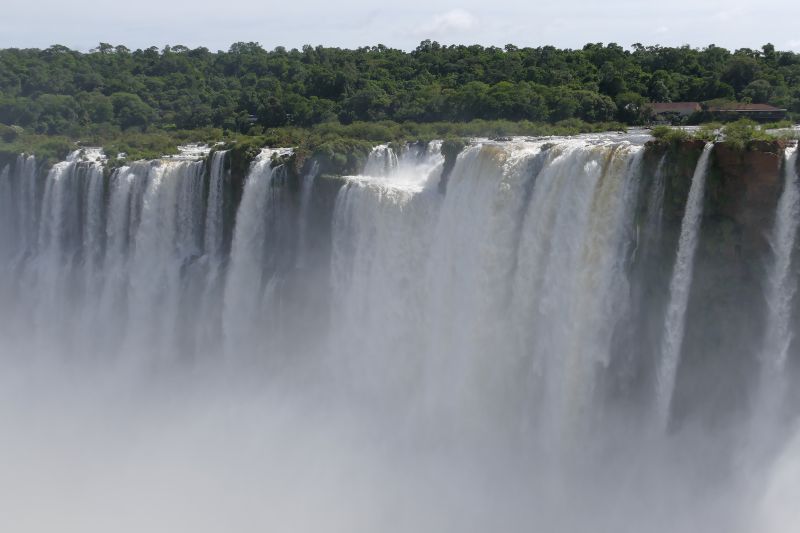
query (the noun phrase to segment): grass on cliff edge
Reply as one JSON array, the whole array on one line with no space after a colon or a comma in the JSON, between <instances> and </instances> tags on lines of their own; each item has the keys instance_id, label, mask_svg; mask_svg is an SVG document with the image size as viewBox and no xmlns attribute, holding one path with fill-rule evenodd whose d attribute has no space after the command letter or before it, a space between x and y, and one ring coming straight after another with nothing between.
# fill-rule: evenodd
<instances>
[{"instance_id":1,"label":"grass on cliff edge","mask_svg":"<svg viewBox=\"0 0 800 533\"><path fill-rule=\"evenodd\" d=\"M499 120L495 121L477 120L461 123L442 122L424 123L383 121L375 122L357 122L345 125L334 122L319 124L311 128L287 127L264 129L256 125L246 134L227 132L217 128L166 131L151 129L144 131L133 129L123 130L107 124L94 124L70 135L56 136L37 134L15 126L0 125L0 155L13 156L22 153L34 154L43 159L62 160L70 151L83 146L101 146L112 163L118 153L126 153L126 160L150 159L177 153L177 146L191 142L212 143L222 142L226 144L244 143L252 147L296 146L311 152L319 147L368 143L372 145L387 142L422 141L460 137L485 137L567 135L614 130L624 130L625 126L618 123L604 123L590 124L573 118L553 124Z\"/></svg>"},{"instance_id":2,"label":"grass on cliff edge","mask_svg":"<svg viewBox=\"0 0 800 533\"><path fill-rule=\"evenodd\" d=\"M747 119L741 119L724 125L717 123L708 123L693 131L666 126L657 126L651 129L651 135L659 142L671 144L678 144L685 141L698 140L709 142L720 139L739 150L747 149L753 141L768 141L798 139L798 132L789 130L772 132L767 130L788 126L784 123L762 125Z\"/></svg>"}]
</instances>

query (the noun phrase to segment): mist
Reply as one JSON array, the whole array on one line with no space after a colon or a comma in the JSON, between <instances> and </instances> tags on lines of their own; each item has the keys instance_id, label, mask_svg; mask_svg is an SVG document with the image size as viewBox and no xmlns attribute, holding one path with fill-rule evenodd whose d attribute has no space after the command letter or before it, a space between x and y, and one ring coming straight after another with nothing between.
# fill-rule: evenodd
<instances>
[{"instance_id":1,"label":"mist","mask_svg":"<svg viewBox=\"0 0 800 533\"><path fill-rule=\"evenodd\" d=\"M0 530L18 532L417 531L782 532L793 530L800 484L800 441L794 408L796 304L774 305L778 296L796 291L796 155L788 148L775 174L776 196L766 233L770 247L742 242L761 278L733 287L720 262L713 203L699 201L714 186L715 144L685 172L675 160L644 145L647 135L634 133L537 140L473 141L446 175L440 142L375 148L361 176L327 177L312 163L297 177L280 160L289 150L264 150L249 169L237 204L226 151L138 163L104 174L100 154L78 153L42 173L27 155L0 171L0 426ZM689 278L672 266L682 256Z\"/></svg>"}]
</instances>

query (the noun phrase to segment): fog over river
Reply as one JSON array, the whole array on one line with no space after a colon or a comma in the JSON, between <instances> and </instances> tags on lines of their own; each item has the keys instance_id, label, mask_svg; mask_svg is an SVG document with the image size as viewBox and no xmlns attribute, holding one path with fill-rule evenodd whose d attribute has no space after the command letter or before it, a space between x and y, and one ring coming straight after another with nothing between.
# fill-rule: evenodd
<instances>
[{"instance_id":1,"label":"fog over river","mask_svg":"<svg viewBox=\"0 0 800 533\"><path fill-rule=\"evenodd\" d=\"M682 152L645 146L649 136L638 132L562 138L475 140L447 165L439 142L376 147L358 176L330 176L310 161L299 174L283 162L291 149L264 149L240 184L231 173L230 151L140 162L109 171L97 150L79 151L48 169L25 154L0 170L0 529L15 533L418 532L674 532L791 533L800 525L800 433L798 429L798 300L800 195L796 147L780 147L768 194L749 181L750 202L725 202L734 179L725 173L719 144Z\"/></svg>"}]
</instances>

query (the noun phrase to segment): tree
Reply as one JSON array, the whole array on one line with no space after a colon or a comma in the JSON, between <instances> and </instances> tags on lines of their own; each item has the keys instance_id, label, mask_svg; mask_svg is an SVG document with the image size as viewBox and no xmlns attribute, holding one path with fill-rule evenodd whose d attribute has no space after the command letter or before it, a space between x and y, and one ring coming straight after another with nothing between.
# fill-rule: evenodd
<instances>
[{"instance_id":1,"label":"tree","mask_svg":"<svg viewBox=\"0 0 800 533\"><path fill-rule=\"evenodd\" d=\"M13 125L14 124L27 127L35 124L41 113L41 107L39 103L28 98L22 97L6 97L0 96L0 122Z\"/></svg>"},{"instance_id":2,"label":"tree","mask_svg":"<svg viewBox=\"0 0 800 533\"><path fill-rule=\"evenodd\" d=\"M630 124L636 125L645 123L649 119L650 109L646 104L647 100L642 96L633 92L626 92L617 96L616 100L616 104L618 111L618 117L620 121Z\"/></svg>"},{"instance_id":3,"label":"tree","mask_svg":"<svg viewBox=\"0 0 800 533\"><path fill-rule=\"evenodd\" d=\"M730 51L712 44L704 49L634 45L630 51L616 44L590 43L578 51L544 47L442 45L433 41L424 41L410 53L380 45L349 50L306 46L299 50L277 47L269 52L256 42L235 43L226 51L212 52L205 48L190 49L180 45L133 50L103 42L88 54L57 45L46 49L0 49L0 121L44 132L89 130L93 125L109 123L123 127L200 128L212 125L241 131L250 127L250 115L256 115L262 126L298 125L307 126L338 120L342 122L386 120L423 122L486 119L553 121L575 118L594 123L618 118L634 124L644 121L642 101L705 101L721 98L775 103L800 116L800 53L776 51L774 45Z\"/></svg>"},{"instance_id":4,"label":"tree","mask_svg":"<svg viewBox=\"0 0 800 533\"><path fill-rule=\"evenodd\" d=\"M613 100L608 96L589 91L578 91L573 93L578 102L577 108L575 112L577 117L588 122L605 122L614 120L617 113L617 107Z\"/></svg>"},{"instance_id":5,"label":"tree","mask_svg":"<svg viewBox=\"0 0 800 533\"><path fill-rule=\"evenodd\" d=\"M488 96L489 86L483 82L477 81L467 83L450 94L449 103L451 110L451 117L456 120L471 120L477 117L486 116L489 106L488 104L489 100Z\"/></svg>"},{"instance_id":6,"label":"tree","mask_svg":"<svg viewBox=\"0 0 800 533\"><path fill-rule=\"evenodd\" d=\"M357 91L343 103L343 108L340 116L345 123L355 120L368 121L385 119L391 102L391 100L387 93L376 83L372 81L368 81L363 88Z\"/></svg>"},{"instance_id":7,"label":"tree","mask_svg":"<svg viewBox=\"0 0 800 533\"><path fill-rule=\"evenodd\" d=\"M548 102L550 110L549 118L551 122L556 122L574 117L578 109L580 103L576 97L572 92L556 91Z\"/></svg>"},{"instance_id":8,"label":"tree","mask_svg":"<svg viewBox=\"0 0 800 533\"><path fill-rule=\"evenodd\" d=\"M77 124L78 115L77 114L78 106L73 96L44 94L36 100L41 109L37 125L37 131L50 134L57 134L66 133L69 129Z\"/></svg>"},{"instance_id":9,"label":"tree","mask_svg":"<svg viewBox=\"0 0 800 533\"><path fill-rule=\"evenodd\" d=\"M148 105L137 95L129 93L118 92L111 95L111 99L114 111L114 115L117 122L123 129L134 127L140 127L144 129L157 118L153 109Z\"/></svg>"},{"instance_id":10,"label":"tree","mask_svg":"<svg viewBox=\"0 0 800 533\"><path fill-rule=\"evenodd\" d=\"M0 123L0 139L7 143L12 143L18 138L19 134L18 130L14 127L8 126L4 124Z\"/></svg>"},{"instance_id":11,"label":"tree","mask_svg":"<svg viewBox=\"0 0 800 533\"><path fill-rule=\"evenodd\" d=\"M88 123L102 123L111 122L114 118L114 107L111 99L100 92L95 91L90 93L83 92L76 95L76 100L84 115L84 120Z\"/></svg>"},{"instance_id":12,"label":"tree","mask_svg":"<svg viewBox=\"0 0 800 533\"><path fill-rule=\"evenodd\" d=\"M755 103L765 103L770 100L773 93L773 89L769 82L763 79L759 79L753 81L746 86L742 92L742 97L748 98Z\"/></svg>"},{"instance_id":13,"label":"tree","mask_svg":"<svg viewBox=\"0 0 800 533\"><path fill-rule=\"evenodd\" d=\"M721 80L726 83L732 86L737 93L743 90L755 77L758 70L758 64L757 60L751 57L743 55L738 55L729 61L722 75Z\"/></svg>"}]
</instances>

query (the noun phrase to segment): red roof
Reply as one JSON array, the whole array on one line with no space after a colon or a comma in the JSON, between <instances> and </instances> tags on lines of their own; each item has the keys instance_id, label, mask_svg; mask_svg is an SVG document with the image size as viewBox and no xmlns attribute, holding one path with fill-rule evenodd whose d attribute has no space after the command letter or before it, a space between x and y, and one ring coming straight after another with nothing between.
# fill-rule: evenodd
<instances>
[{"instance_id":1,"label":"red roof","mask_svg":"<svg viewBox=\"0 0 800 533\"><path fill-rule=\"evenodd\" d=\"M668 112L689 113L702 110L699 102L661 102L659 103L653 103L649 104L652 108L655 114L658 114Z\"/></svg>"},{"instance_id":2,"label":"red roof","mask_svg":"<svg viewBox=\"0 0 800 533\"><path fill-rule=\"evenodd\" d=\"M777 111L786 111L785 109L777 108L776 107L761 103L732 103L719 106L709 107L710 111L766 111L770 112Z\"/></svg>"}]
</instances>

